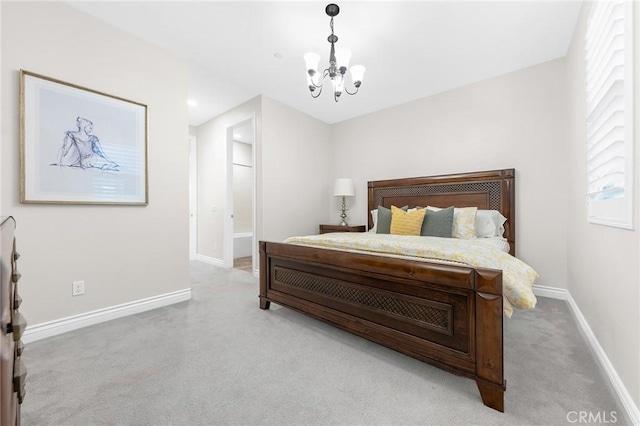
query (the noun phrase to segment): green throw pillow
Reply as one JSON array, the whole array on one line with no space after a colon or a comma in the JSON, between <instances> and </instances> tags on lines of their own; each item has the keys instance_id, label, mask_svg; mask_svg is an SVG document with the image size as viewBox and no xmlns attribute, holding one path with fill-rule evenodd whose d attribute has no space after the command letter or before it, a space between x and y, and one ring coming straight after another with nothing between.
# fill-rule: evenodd
<instances>
[{"instance_id":1,"label":"green throw pillow","mask_svg":"<svg viewBox=\"0 0 640 426\"><path fill-rule=\"evenodd\" d=\"M379 234L390 234L390 229L392 216L391 209L382 206L378 206L377 216L378 214L376 233ZM405 211L409 210L407 205L400 208Z\"/></svg>"},{"instance_id":2,"label":"green throw pillow","mask_svg":"<svg viewBox=\"0 0 640 426\"><path fill-rule=\"evenodd\" d=\"M454 206L436 211L427 210L421 229L421 236L428 236L452 238Z\"/></svg>"}]
</instances>

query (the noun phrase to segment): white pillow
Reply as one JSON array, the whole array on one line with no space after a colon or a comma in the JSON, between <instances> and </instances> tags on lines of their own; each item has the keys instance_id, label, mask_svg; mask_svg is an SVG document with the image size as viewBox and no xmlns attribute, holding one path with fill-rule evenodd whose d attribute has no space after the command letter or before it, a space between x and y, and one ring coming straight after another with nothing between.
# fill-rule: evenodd
<instances>
[{"instance_id":1,"label":"white pillow","mask_svg":"<svg viewBox=\"0 0 640 426\"><path fill-rule=\"evenodd\" d=\"M475 239L476 237L475 227L477 207L467 207L463 208L454 208L453 225L452 235L454 238L469 239ZM428 206L427 209L434 211L442 210L441 208Z\"/></svg>"},{"instance_id":2,"label":"white pillow","mask_svg":"<svg viewBox=\"0 0 640 426\"><path fill-rule=\"evenodd\" d=\"M480 238L501 237L503 236L505 230L504 225L507 219L497 210L478 210L476 216L475 228L476 236Z\"/></svg>"},{"instance_id":3,"label":"white pillow","mask_svg":"<svg viewBox=\"0 0 640 426\"><path fill-rule=\"evenodd\" d=\"M370 211L373 221L373 227L368 231L375 233L377 229L378 214L378 209L375 209Z\"/></svg>"}]
</instances>

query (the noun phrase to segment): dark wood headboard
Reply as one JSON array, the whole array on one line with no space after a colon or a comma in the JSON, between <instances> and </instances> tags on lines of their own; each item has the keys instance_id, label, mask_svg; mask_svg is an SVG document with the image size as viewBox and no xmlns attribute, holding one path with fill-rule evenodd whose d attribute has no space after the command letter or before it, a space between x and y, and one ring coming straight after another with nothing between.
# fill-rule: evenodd
<instances>
[{"instance_id":1,"label":"dark wood headboard","mask_svg":"<svg viewBox=\"0 0 640 426\"><path fill-rule=\"evenodd\" d=\"M459 207L476 207L487 210L498 210L507 220L505 224L505 237L510 245L510 254L515 255L515 168L490 171L463 173L435 176L375 181L368 182L368 203L369 211L375 209L380 205L386 207L407 205L411 208L416 206ZM373 225L372 216L368 214L369 230Z\"/></svg>"}]
</instances>

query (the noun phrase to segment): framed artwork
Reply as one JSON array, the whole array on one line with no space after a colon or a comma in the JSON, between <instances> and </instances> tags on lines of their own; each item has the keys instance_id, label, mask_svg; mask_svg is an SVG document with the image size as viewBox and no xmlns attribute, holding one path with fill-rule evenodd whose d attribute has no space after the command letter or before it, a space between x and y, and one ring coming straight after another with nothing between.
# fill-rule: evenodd
<instances>
[{"instance_id":1,"label":"framed artwork","mask_svg":"<svg viewBox=\"0 0 640 426\"><path fill-rule=\"evenodd\" d=\"M148 205L147 141L147 106L142 104L30 72L20 70L20 117L21 203Z\"/></svg>"}]
</instances>

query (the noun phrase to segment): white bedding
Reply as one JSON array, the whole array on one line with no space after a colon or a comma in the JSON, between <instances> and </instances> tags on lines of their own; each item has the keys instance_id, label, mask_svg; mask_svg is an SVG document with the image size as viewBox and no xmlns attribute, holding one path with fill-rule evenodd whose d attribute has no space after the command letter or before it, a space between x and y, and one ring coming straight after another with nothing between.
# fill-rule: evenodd
<instances>
[{"instance_id":1,"label":"white bedding","mask_svg":"<svg viewBox=\"0 0 640 426\"><path fill-rule=\"evenodd\" d=\"M521 309L535 308L536 300L532 287L538 275L531 267L520 260L508 254L509 246L505 239L495 238L463 239L414 236L405 236L369 233L330 233L326 234L289 238L284 242L295 244L354 252L375 253L406 258L452 262L474 267L483 267L503 270L504 314L510 318L514 307Z\"/></svg>"},{"instance_id":2,"label":"white bedding","mask_svg":"<svg viewBox=\"0 0 640 426\"><path fill-rule=\"evenodd\" d=\"M510 246L506 238L498 237L491 237L489 238L477 238L476 241L481 244L485 244L491 246L509 254Z\"/></svg>"}]
</instances>

